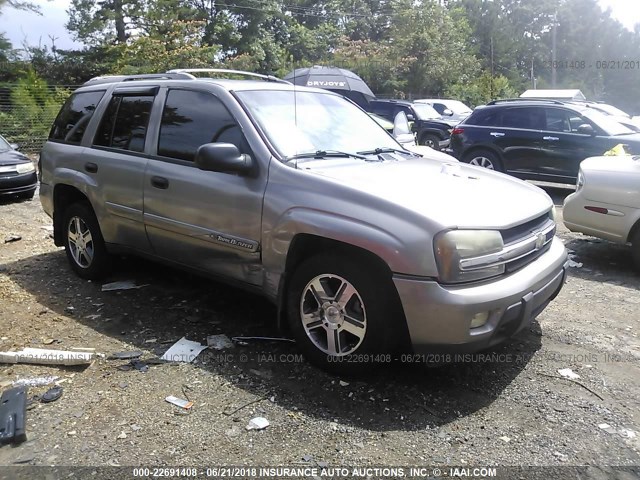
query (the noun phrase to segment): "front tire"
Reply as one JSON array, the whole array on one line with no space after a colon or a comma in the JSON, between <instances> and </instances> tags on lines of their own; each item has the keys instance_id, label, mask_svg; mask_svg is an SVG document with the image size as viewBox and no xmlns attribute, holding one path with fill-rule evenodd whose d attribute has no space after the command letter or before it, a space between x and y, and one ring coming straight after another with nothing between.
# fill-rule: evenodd
<instances>
[{"instance_id":1,"label":"front tire","mask_svg":"<svg viewBox=\"0 0 640 480\"><path fill-rule=\"evenodd\" d=\"M93 280L103 278L108 274L110 265L109 257L97 219L91 207L86 203L75 203L68 207L64 214L63 226L64 230L64 245L66 254L71 267L77 275L83 278Z\"/></svg>"},{"instance_id":2,"label":"front tire","mask_svg":"<svg viewBox=\"0 0 640 480\"><path fill-rule=\"evenodd\" d=\"M427 146L437 151L441 150L440 149L439 144L440 140L436 135L430 134L426 134L421 137L421 139L420 144L426 146Z\"/></svg>"},{"instance_id":3,"label":"front tire","mask_svg":"<svg viewBox=\"0 0 640 480\"><path fill-rule=\"evenodd\" d=\"M374 369L395 346L400 323L403 319L397 308L395 288L390 277L379 271L373 271L369 262L339 253L316 255L302 262L293 273L287 299L288 317L291 330L300 348L310 362L324 369L335 373L352 374Z\"/></svg>"}]
</instances>

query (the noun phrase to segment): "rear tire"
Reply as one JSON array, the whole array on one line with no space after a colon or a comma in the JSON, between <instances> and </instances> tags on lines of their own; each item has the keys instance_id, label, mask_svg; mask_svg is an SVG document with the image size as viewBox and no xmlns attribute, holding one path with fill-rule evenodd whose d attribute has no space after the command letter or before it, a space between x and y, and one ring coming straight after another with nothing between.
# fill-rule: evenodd
<instances>
[{"instance_id":1,"label":"rear tire","mask_svg":"<svg viewBox=\"0 0 640 480\"><path fill-rule=\"evenodd\" d=\"M496 154L488 150L476 150L464 156L463 161L472 165L480 166L481 167L500 172L504 171L502 164L500 160Z\"/></svg>"},{"instance_id":2,"label":"rear tire","mask_svg":"<svg viewBox=\"0 0 640 480\"><path fill-rule=\"evenodd\" d=\"M634 261L635 267L640 272L640 228L636 228L636 230L631 240L631 245L633 261Z\"/></svg>"},{"instance_id":3,"label":"rear tire","mask_svg":"<svg viewBox=\"0 0 640 480\"><path fill-rule=\"evenodd\" d=\"M404 317L397 307L397 295L391 278L376 270L372 271L370 263L365 264L357 256L334 253L328 254L318 254L302 262L293 273L287 296L287 310L290 327L299 347L310 363L331 372L343 374L353 374L376 370L391 359L391 351L395 348Z\"/></svg>"},{"instance_id":4,"label":"rear tire","mask_svg":"<svg viewBox=\"0 0 640 480\"><path fill-rule=\"evenodd\" d=\"M63 222L64 248L71 267L77 275L83 278L93 280L103 278L110 272L110 257L106 249L105 243L95 214L89 204L83 202L70 205L64 212Z\"/></svg>"}]
</instances>

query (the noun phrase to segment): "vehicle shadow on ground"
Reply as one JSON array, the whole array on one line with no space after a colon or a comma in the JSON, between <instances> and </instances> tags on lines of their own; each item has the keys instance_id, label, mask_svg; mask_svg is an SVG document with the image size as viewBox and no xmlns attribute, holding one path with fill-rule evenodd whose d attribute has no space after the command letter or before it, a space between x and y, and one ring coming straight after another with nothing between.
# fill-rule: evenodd
<instances>
[{"instance_id":1,"label":"vehicle shadow on ground","mask_svg":"<svg viewBox=\"0 0 640 480\"><path fill-rule=\"evenodd\" d=\"M345 425L378 431L417 430L445 425L458 418L470 415L491 404L522 370L541 347L541 332L538 322L532 322L532 331L521 334L506 345L480 356L465 357L464 361L440 366L398 362L386 369L372 364L370 374L360 378L338 377L319 370L301 359L295 344L288 342L247 341L247 345L220 352L206 350L195 360L194 365L224 378L255 396L268 398L275 395L279 406L311 416ZM139 285L150 284L142 289L103 293L99 284L82 280L70 272L63 250L31 257L1 266L0 271L33 296L44 307L50 310L46 315L66 315L102 334L124 341L143 350L155 349L154 354L159 355L181 336L204 343L207 335L222 334L229 336L282 336L276 327L276 308L260 297L172 269L136 259L120 262L109 281L132 279ZM152 345L145 341L151 338L158 339ZM160 365L151 368L171 368Z\"/></svg>"}]
</instances>

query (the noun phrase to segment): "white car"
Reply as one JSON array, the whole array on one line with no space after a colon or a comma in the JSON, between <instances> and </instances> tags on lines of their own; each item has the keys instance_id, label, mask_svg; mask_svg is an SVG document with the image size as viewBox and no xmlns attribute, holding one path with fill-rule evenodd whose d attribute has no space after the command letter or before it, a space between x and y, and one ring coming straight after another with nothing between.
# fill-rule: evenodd
<instances>
[{"instance_id":1,"label":"white car","mask_svg":"<svg viewBox=\"0 0 640 480\"><path fill-rule=\"evenodd\" d=\"M423 103L431 105L439 114L446 118L449 117L453 120L457 121L458 123L466 118L472 113L472 109L462 102L457 100L445 99L419 99L414 101L417 103Z\"/></svg>"},{"instance_id":2,"label":"white car","mask_svg":"<svg viewBox=\"0 0 640 480\"><path fill-rule=\"evenodd\" d=\"M603 156L589 158L581 162L576 191L565 199L563 212L564 222L569 230L624 244L631 243L633 257L636 265L640 270L640 156Z\"/></svg>"}]
</instances>

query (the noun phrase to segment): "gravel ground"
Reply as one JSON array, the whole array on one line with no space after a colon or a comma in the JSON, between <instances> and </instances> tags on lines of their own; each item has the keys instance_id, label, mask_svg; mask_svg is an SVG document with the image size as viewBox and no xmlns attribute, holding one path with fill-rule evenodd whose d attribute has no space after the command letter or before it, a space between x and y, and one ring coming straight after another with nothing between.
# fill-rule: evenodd
<instances>
[{"instance_id":1,"label":"gravel ground","mask_svg":"<svg viewBox=\"0 0 640 480\"><path fill-rule=\"evenodd\" d=\"M0 364L0 385L22 378L59 376L64 396L52 403L33 402L27 413L28 440L20 445L0 447L0 465L137 466L201 466L230 465L401 466L431 465L592 466L580 478L638 478L638 471L614 472L609 466L640 466L640 338L640 276L632 269L629 249L567 231L560 222L559 235L572 252L572 266L566 287L525 333L487 354L444 366L399 363L363 378L339 378L320 371L301 360L294 343L255 341L219 352L206 350L191 364L152 364L147 372L117 369L127 362L100 358L87 368ZM0 349L90 347L105 355L125 350L143 350L145 359L155 358L182 336L205 344L207 335L278 337L275 308L259 297L174 270L135 259L120 260L110 281L133 279L142 289L102 293L101 285L79 279L69 270L63 250L54 246L48 228L52 221L43 213L37 195L33 201L4 201L0 205ZM169 394L195 402L188 414L164 401ZM247 431L245 426L256 415L270 420L267 429ZM570 368L581 377L574 382L560 377L557 369ZM559 205L568 190L547 189ZM43 394L49 387L31 387L28 396ZM17 470L0 469L0 478L11 478ZM22 240L1 243L13 234Z\"/></svg>"}]
</instances>

